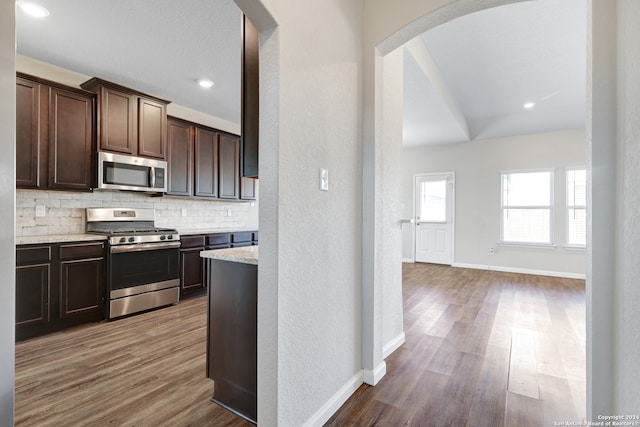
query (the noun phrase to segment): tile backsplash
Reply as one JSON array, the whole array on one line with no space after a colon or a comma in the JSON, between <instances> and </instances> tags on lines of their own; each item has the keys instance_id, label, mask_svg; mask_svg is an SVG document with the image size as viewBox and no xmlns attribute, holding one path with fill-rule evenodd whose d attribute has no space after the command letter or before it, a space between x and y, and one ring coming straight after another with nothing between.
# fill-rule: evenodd
<instances>
[{"instance_id":1,"label":"tile backsplash","mask_svg":"<svg viewBox=\"0 0 640 427\"><path fill-rule=\"evenodd\" d=\"M256 217L257 203L214 201L165 197L154 197L141 193L98 191L91 193L81 193L27 190L18 189L16 193L16 237L24 236L85 233L86 207L117 207L154 208L156 215L156 226L184 230L189 230L240 227L257 227L252 222ZM36 216L36 207L38 207L38 216ZM182 216L185 209L186 216ZM227 216L230 209L231 215Z\"/></svg>"}]
</instances>

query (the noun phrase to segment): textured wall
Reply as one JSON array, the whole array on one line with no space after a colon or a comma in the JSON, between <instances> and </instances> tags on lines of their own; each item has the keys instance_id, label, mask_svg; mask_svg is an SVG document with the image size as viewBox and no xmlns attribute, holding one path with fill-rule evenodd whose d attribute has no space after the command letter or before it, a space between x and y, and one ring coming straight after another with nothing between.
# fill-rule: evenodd
<instances>
[{"instance_id":1,"label":"textured wall","mask_svg":"<svg viewBox=\"0 0 640 427\"><path fill-rule=\"evenodd\" d=\"M640 123L638 119L640 111L640 52L637 45L640 38L640 3L636 0L620 0L618 4L618 21L617 25L618 51L617 63L618 67L618 119L617 124L620 163L618 169L621 174L618 184L620 189L618 202L619 216L618 228L620 237L618 289L615 310L617 316L616 353L616 405L613 413L632 414L638 415L640 407L640 369L638 369L638 360L640 353L640 318L637 313L640 305L640 226Z\"/></svg>"},{"instance_id":2,"label":"textured wall","mask_svg":"<svg viewBox=\"0 0 640 427\"><path fill-rule=\"evenodd\" d=\"M402 194L401 190L403 166L402 162L403 106L403 48L399 48L384 57L383 98L383 138L384 142L382 157L382 189L384 202L382 209L383 226L381 259L383 291L383 307L382 318L383 322L382 339L383 350L390 351L389 344L403 335L402 267L401 263L402 251L402 229L400 223L402 216Z\"/></svg>"},{"instance_id":3,"label":"textured wall","mask_svg":"<svg viewBox=\"0 0 640 427\"><path fill-rule=\"evenodd\" d=\"M85 229L85 207L116 207L155 208L157 226L184 230L193 229L207 229L233 227L257 227L255 212L258 208L255 201L253 208L249 202L231 202L163 197L151 197L142 193L99 191L91 193L82 193L28 190L18 190L16 196L16 236L46 235L70 233L83 233ZM35 217L36 206L45 206L47 216ZM186 209L186 216L182 216L182 209ZM231 216L226 215L230 209Z\"/></svg>"},{"instance_id":4,"label":"textured wall","mask_svg":"<svg viewBox=\"0 0 640 427\"><path fill-rule=\"evenodd\" d=\"M259 393L258 418L260 425L300 426L311 419L361 368L360 266L361 112L362 2L334 0L295 2L279 0L263 0L264 4L279 26L276 30L262 26L260 16L249 16L261 30L261 107L261 124L260 164L261 206L260 212L261 254L259 277ZM329 172L329 192L319 191L319 168L327 168ZM237 1L242 9L254 10L250 2Z\"/></svg>"},{"instance_id":5,"label":"textured wall","mask_svg":"<svg viewBox=\"0 0 640 427\"><path fill-rule=\"evenodd\" d=\"M461 144L448 144L404 149L402 188L405 218L413 218L414 192L414 174L455 171L455 230L454 263L460 264L540 271L571 275L584 275L586 270L586 251L565 248L566 236L566 168L586 167L587 142L584 129L486 140ZM554 169L554 175L554 248L529 248L497 245L500 238L500 173L509 170L530 170L534 169ZM407 233L410 241L404 248L412 249L414 238L413 233ZM412 258L412 252L404 253L404 258ZM495 248L495 255L489 255L489 248Z\"/></svg>"},{"instance_id":6,"label":"textured wall","mask_svg":"<svg viewBox=\"0 0 640 427\"><path fill-rule=\"evenodd\" d=\"M0 233L0 275L4 278L0 283L0 426L13 426L14 377L15 284L14 213L15 181L15 36L15 2L11 0L0 0L0 95L0 150L2 154L0 158Z\"/></svg>"}]
</instances>

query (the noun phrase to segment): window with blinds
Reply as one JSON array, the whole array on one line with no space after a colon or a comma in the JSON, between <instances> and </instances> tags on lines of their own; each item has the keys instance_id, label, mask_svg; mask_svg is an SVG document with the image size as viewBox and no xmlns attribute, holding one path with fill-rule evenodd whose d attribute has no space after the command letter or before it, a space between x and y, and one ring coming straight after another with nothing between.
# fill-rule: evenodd
<instances>
[{"instance_id":1,"label":"window with blinds","mask_svg":"<svg viewBox=\"0 0 640 427\"><path fill-rule=\"evenodd\" d=\"M552 223L553 197L552 193L553 183L553 171L541 171L538 172L501 173L501 216L502 220L501 227L501 243L548 245L552 244Z\"/></svg>"},{"instance_id":2,"label":"window with blinds","mask_svg":"<svg viewBox=\"0 0 640 427\"><path fill-rule=\"evenodd\" d=\"M567 170L567 245L573 246L586 247L586 169Z\"/></svg>"}]
</instances>

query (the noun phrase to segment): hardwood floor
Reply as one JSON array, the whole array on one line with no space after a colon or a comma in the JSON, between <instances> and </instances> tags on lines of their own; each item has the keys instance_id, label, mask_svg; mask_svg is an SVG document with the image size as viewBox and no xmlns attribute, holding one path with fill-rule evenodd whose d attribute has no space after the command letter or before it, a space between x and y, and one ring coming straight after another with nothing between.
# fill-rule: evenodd
<instances>
[{"instance_id":1,"label":"hardwood floor","mask_svg":"<svg viewBox=\"0 0 640 427\"><path fill-rule=\"evenodd\" d=\"M387 358L387 374L376 387L363 385L328 422L327 426L552 426L554 421L582 420L585 413L585 307L584 281L462 269L426 264L405 264L403 268L404 312L406 343ZM214 383L205 377L206 328L206 297L200 297L181 302L175 306L119 320L88 325L16 344L16 393L15 426L251 426L247 422L210 402Z\"/></svg>"},{"instance_id":2,"label":"hardwood floor","mask_svg":"<svg viewBox=\"0 0 640 427\"><path fill-rule=\"evenodd\" d=\"M248 426L252 425L209 401L213 391L213 382L205 377L206 333L206 296L183 301L177 305L119 320L88 325L16 344L15 426Z\"/></svg>"},{"instance_id":3,"label":"hardwood floor","mask_svg":"<svg viewBox=\"0 0 640 427\"><path fill-rule=\"evenodd\" d=\"M475 426L498 427L553 426L555 421L582 421L585 415L585 281L455 268L430 264L403 264L404 328L407 342L387 358L387 374L375 388L363 384L325 426Z\"/></svg>"}]
</instances>

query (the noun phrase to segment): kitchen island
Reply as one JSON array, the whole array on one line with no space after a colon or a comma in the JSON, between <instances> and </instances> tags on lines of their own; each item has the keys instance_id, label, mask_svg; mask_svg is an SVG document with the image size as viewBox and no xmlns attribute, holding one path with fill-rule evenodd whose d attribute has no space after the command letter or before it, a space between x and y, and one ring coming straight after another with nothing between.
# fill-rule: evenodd
<instances>
[{"instance_id":1,"label":"kitchen island","mask_svg":"<svg viewBox=\"0 0 640 427\"><path fill-rule=\"evenodd\" d=\"M214 381L214 389L212 401L256 424L257 408L257 286L258 246L203 251L199 254L208 262L209 287L208 292L207 357L207 377Z\"/></svg>"}]
</instances>

